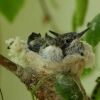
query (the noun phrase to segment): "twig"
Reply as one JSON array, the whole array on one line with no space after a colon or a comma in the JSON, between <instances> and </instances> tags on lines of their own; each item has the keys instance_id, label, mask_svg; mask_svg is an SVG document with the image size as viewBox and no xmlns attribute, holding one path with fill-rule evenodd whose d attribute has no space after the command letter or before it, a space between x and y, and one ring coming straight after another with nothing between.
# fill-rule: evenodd
<instances>
[{"instance_id":1,"label":"twig","mask_svg":"<svg viewBox=\"0 0 100 100\"><path fill-rule=\"evenodd\" d=\"M23 80L21 81L25 81L26 80L22 78L28 77L31 76L29 74L33 74L34 71L30 68L24 68L21 66L13 62L7 58L0 54L0 66L1 64L3 68L4 67L10 71L18 77L21 77L19 78ZM26 76L24 77L24 73ZM29 72L30 70L30 73ZM34 74L35 74L35 73L34 72ZM28 75L26 75L26 74L27 74Z\"/></svg>"},{"instance_id":2,"label":"twig","mask_svg":"<svg viewBox=\"0 0 100 100\"><path fill-rule=\"evenodd\" d=\"M0 88L0 92L2 100L4 100L3 94Z\"/></svg>"},{"instance_id":3,"label":"twig","mask_svg":"<svg viewBox=\"0 0 100 100\"><path fill-rule=\"evenodd\" d=\"M47 19L48 21L52 19L47 6L45 0L39 0L40 5L44 13L44 15Z\"/></svg>"},{"instance_id":4,"label":"twig","mask_svg":"<svg viewBox=\"0 0 100 100\"><path fill-rule=\"evenodd\" d=\"M14 63L0 54L0 65L1 65L7 69L13 72L14 74L16 72L17 68L18 65Z\"/></svg>"},{"instance_id":5,"label":"twig","mask_svg":"<svg viewBox=\"0 0 100 100\"><path fill-rule=\"evenodd\" d=\"M44 14L44 22L50 22L51 21L51 23L50 23L52 28L54 29L52 30L60 31L58 27L57 28L57 24L56 26L53 18L51 15L47 5L45 1L46 0L39 0L40 5Z\"/></svg>"}]
</instances>

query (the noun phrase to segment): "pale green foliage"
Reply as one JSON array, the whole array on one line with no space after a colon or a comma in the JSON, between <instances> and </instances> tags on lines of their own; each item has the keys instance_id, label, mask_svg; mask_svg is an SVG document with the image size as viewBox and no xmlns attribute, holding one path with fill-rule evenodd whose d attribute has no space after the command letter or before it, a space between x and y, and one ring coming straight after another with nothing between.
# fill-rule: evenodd
<instances>
[{"instance_id":1,"label":"pale green foliage","mask_svg":"<svg viewBox=\"0 0 100 100\"><path fill-rule=\"evenodd\" d=\"M75 4L76 3L75 13L74 11L74 13L72 23L72 27L74 31L76 31L78 27L82 26L84 23L85 17L87 10L88 4L88 0L76 0Z\"/></svg>"},{"instance_id":2,"label":"pale green foliage","mask_svg":"<svg viewBox=\"0 0 100 100\"><path fill-rule=\"evenodd\" d=\"M89 27L92 27L89 29L91 30L87 32L86 37L86 41L92 45L94 47L99 43L100 39L100 15L99 13L96 17L95 15L95 19L94 17L93 20L90 22Z\"/></svg>"},{"instance_id":3,"label":"pale green foliage","mask_svg":"<svg viewBox=\"0 0 100 100\"><path fill-rule=\"evenodd\" d=\"M22 6L24 2L24 0L0 0L0 13L1 13L11 22L12 22L19 11Z\"/></svg>"}]
</instances>

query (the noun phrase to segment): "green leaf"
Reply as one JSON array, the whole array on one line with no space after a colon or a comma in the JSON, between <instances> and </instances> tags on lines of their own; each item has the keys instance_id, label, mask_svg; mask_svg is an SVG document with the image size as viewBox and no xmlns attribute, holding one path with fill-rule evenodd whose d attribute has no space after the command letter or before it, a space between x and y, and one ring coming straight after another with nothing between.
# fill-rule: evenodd
<instances>
[{"instance_id":1,"label":"green leaf","mask_svg":"<svg viewBox=\"0 0 100 100\"><path fill-rule=\"evenodd\" d=\"M24 0L0 0L0 11L9 21L13 21L18 12L22 6L24 2Z\"/></svg>"},{"instance_id":2,"label":"green leaf","mask_svg":"<svg viewBox=\"0 0 100 100\"><path fill-rule=\"evenodd\" d=\"M58 94L62 96L64 100L84 100L82 99L83 97L83 96L81 92L79 87L76 82L72 77L70 74L58 74L56 78L55 87Z\"/></svg>"},{"instance_id":3,"label":"green leaf","mask_svg":"<svg viewBox=\"0 0 100 100\"><path fill-rule=\"evenodd\" d=\"M76 0L76 9L73 16L72 25L73 31L76 31L78 27L82 26L83 25L86 13L88 4L88 0Z\"/></svg>"},{"instance_id":4,"label":"green leaf","mask_svg":"<svg viewBox=\"0 0 100 100\"><path fill-rule=\"evenodd\" d=\"M99 43L100 39L100 14L98 14L91 22L89 25L91 27L90 31L87 32L86 36L85 40L86 38L86 41L94 47Z\"/></svg>"},{"instance_id":5,"label":"green leaf","mask_svg":"<svg viewBox=\"0 0 100 100\"><path fill-rule=\"evenodd\" d=\"M58 8L59 5L58 4L55 0L50 0L50 1L52 5L55 9Z\"/></svg>"},{"instance_id":6,"label":"green leaf","mask_svg":"<svg viewBox=\"0 0 100 100\"><path fill-rule=\"evenodd\" d=\"M94 100L100 100L100 86L96 95L96 99Z\"/></svg>"}]
</instances>

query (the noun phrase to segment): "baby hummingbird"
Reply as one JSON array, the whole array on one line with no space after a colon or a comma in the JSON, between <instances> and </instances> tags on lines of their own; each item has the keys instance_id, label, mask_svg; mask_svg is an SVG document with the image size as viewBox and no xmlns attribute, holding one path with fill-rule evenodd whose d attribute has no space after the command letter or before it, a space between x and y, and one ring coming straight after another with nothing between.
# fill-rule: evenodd
<instances>
[{"instance_id":1,"label":"baby hummingbird","mask_svg":"<svg viewBox=\"0 0 100 100\"><path fill-rule=\"evenodd\" d=\"M48 32L50 32L54 35L56 36L56 41L59 42L55 44L62 49L64 57L65 56L67 56L69 54L79 53L84 54L80 51L83 51L84 47L82 46L82 42L79 41L79 40L84 34L85 33L91 28L88 28L83 31L79 33L73 32L72 32L61 34L51 31Z\"/></svg>"},{"instance_id":2,"label":"baby hummingbird","mask_svg":"<svg viewBox=\"0 0 100 100\"><path fill-rule=\"evenodd\" d=\"M65 56L70 55L75 53L79 53L79 54L83 55L84 49L84 47L83 47L81 42L79 40L78 42L79 37L80 39L82 35L83 36L85 32L86 32L90 29L88 28L83 31L79 33L73 32L72 32L61 34L51 31L48 31L53 35L55 36L53 37L51 36L46 33L44 38L43 39L39 33L38 34L33 32L28 38L28 48L33 51L39 53L39 56L40 54L43 58L53 61L57 61L57 62L62 60ZM77 40L77 41L76 42L73 40Z\"/></svg>"}]
</instances>

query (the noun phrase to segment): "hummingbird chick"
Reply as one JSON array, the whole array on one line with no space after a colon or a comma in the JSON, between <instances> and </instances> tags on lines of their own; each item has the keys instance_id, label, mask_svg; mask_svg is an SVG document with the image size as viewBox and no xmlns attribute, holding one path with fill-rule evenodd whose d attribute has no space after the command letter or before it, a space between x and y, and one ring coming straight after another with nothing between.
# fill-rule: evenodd
<instances>
[{"instance_id":1,"label":"hummingbird chick","mask_svg":"<svg viewBox=\"0 0 100 100\"><path fill-rule=\"evenodd\" d=\"M82 46L82 42L80 42L80 39L84 34L85 33L91 28L88 28L83 31L79 33L73 32L72 32L61 34L51 31L50 32L55 35L57 36L58 43L59 45L60 43L59 48L60 46L63 51L64 56L67 56L68 54L72 54L72 51L74 55L75 52L79 53L79 51L83 50L84 47ZM78 42L75 42L76 41Z\"/></svg>"},{"instance_id":2,"label":"hummingbird chick","mask_svg":"<svg viewBox=\"0 0 100 100\"><path fill-rule=\"evenodd\" d=\"M35 52L39 52L40 47L44 44L44 40L41 38L41 34L39 33L37 33L33 32L33 33L29 35L27 42L28 46L29 49Z\"/></svg>"}]
</instances>

